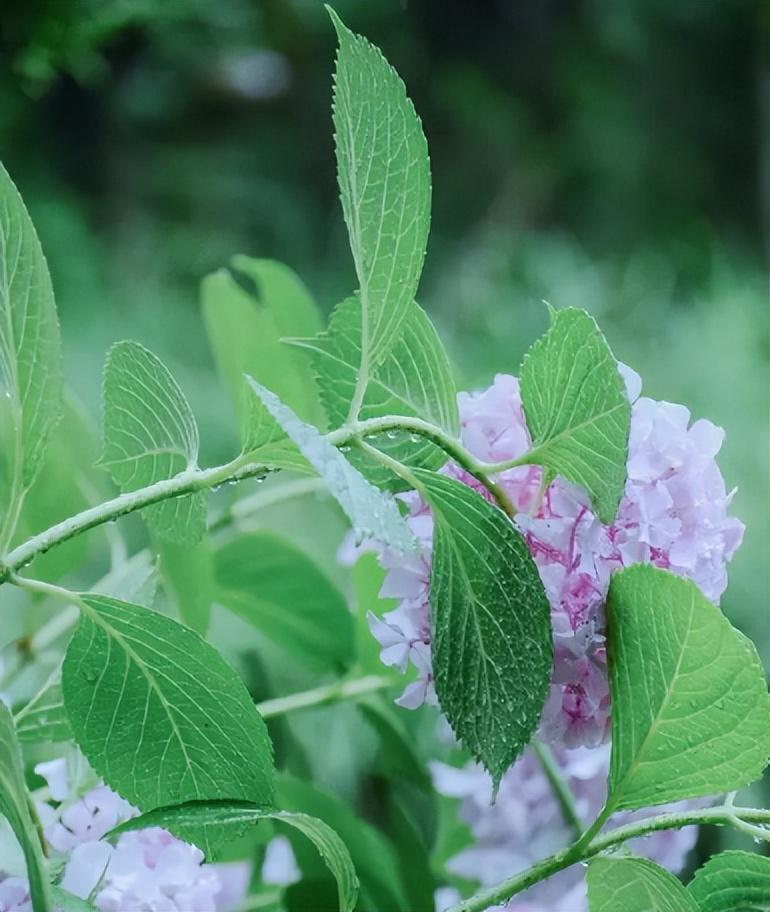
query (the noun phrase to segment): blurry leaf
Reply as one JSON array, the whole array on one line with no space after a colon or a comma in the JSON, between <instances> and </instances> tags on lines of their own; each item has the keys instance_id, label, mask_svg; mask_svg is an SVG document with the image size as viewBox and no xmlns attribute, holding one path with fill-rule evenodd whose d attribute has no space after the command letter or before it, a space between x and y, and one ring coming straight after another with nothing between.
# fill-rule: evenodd
<instances>
[{"instance_id":1,"label":"blurry leaf","mask_svg":"<svg viewBox=\"0 0 770 912\"><path fill-rule=\"evenodd\" d=\"M521 366L521 394L528 427L532 438L532 462L543 466L549 477L557 475L586 489L590 495L595 512L603 522L610 523L615 517L625 484L631 409L626 390L615 359L593 318L583 311L568 307L551 313L551 327L531 348Z\"/></svg>"},{"instance_id":2,"label":"blurry leaf","mask_svg":"<svg viewBox=\"0 0 770 912\"><path fill-rule=\"evenodd\" d=\"M612 702L612 748L608 802L615 808L636 809L677 800L732 791L754 780L764 771L770 751L770 705L763 670L752 642L732 627L717 607L706 599L694 583L648 565L636 565L612 575L607 604L609 677Z\"/></svg>"},{"instance_id":3,"label":"blurry leaf","mask_svg":"<svg viewBox=\"0 0 770 912\"><path fill-rule=\"evenodd\" d=\"M110 349L105 367L103 385L103 451L99 465L107 469L122 491L131 491L174 476L197 465L199 439L195 418L184 394L168 370L156 356L136 342L119 342ZM204 534L206 518L206 501L203 492L171 499L145 508L143 515L149 525L160 537L179 543L194 543Z\"/></svg>"},{"instance_id":4,"label":"blurry leaf","mask_svg":"<svg viewBox=\"0 0 770 912\"><path fill-rule=\"evenodd\" d=\"M322 820L304 813L265 809L243 802L214 801L210 802L196 802L156 809L136 818L129 819L112 830L110 836L116 836L121 833L157 826L170 830L189 840L201 827L212 828L226 832L231 829L236 833L242 832L244 825L251 825L265 819L281 822L295 828L313 843L337 883L340 912L354 912L358 890L358 882L349 851L339 835Z\"/></svg>"},{"instance_id":5,"label":"blurry leaf","mask_svg":"<svg viewBox=\"0 0 770 912\"><path fill-rule=\"evenodd\" d=\"M43 742L52 743L71 740L73 736L64 706L61 688L61 668L56 668L39 692L15 715L16 732L20 742Z\"/></svg>"},{"instance_id":6,"label":"blurry leaf","mask_svg":"<svg viewBox=\"0 0 770 912\"><path fill-rule=\"evenodd\" d=\"M697 905L699 912L767 912L770 908L770 857L741 851L726 851L713 856L698 870L687 888L690 895Z\"/></svg>"},{"instance_id":7,"label":"blurry leaf","mask_svg":"<svg viewBox=\"0 0 770 912\"><path fill-rule=\"evenodd\" d=\"M141 550L126 560L121 561L94 585L92 591L97 594L108 596L145 607L151 607L154 601L157 585L157 570L149 550ZM78 609L73 609L76 615Z\"/></svg>"},{"instance_id":8,"label":"blurry leaf","mask_svg":"<svg viewBox=\"0 0 770 912\"><path fill-rule=\"evenodd\" d=\"M341 200L355 266L364 316L361 344L363 373L381 362L400 333L417 290L429 232L431 192L427 144L420 123L400 78L375 46L346 28L334 11L328 8L339 38L333 105L338 178Z\"/></svg>"},{"instance_id":9,"label":"blurry leaf","mask_svg":"<svg viewBox=\"0 0 770 912\"><path fill-rule=\"evenodd\" d=\"M459 436L459 424L455 387L448 359L436 331L424 311L414 302L409 303L401 333L379 366L372 371L359 415L361 420L391 415L417 417L434 424L452 436ZM361 307L359 297L350 297L337 306L330 319L328 330L311 339L291 340L312 352L322 399L331 426L337 428L345 423L354 397L362 351ZM443 451L425 438L390 432L369 439L374 446L406 465L437 469L447 458ZM364 473L375 471L369 460L352 450L349 457ZM392 473L378 465L376 481L392 479Z\"/></svg>"},{"instance_id":10,"label":"blurry leaf","mask_svg":"<svg viewBox=\"0 0 770 912\"><path fill-rule=\"evenodd\" d=\"M425 844L412 817L413 806L399 798L392 788L388 790L386 831L397 853L402 880L407 896L409 912L436 912L435 891L439 885L436 880L431 869L431 860L428 848Z\"/></svg>"},{"instance_id":11,"label":"blurry leaf","mask_svg":"<svg viewBox=\"0 0 770 912\"><path fill-rule=\"evenodd\" d=\"M629 857L612 857L600 856L589 864L587 877L589 905L590 912L667 912L698 912L698 907L679 880L663 868L646 859Z\"/></svg>"},{"instance_id":12,"label":"blurry leaf","mask_svg":"<svg viewBox=\"0 0 770 912\"><path fill-rule=\"evenodd\" d=\"M456 736L489 771L496 790L501 778L531 738L538 723L550 682L552 651L550 607L536 566L524 540L505 515L475 492L452 478L414 469L422 492L432 509L435 523L430 591L433 670L438 701Z\"/></svg>"},{"instance_id":13,"label":"blurry leaf","mask_svg":"<svg viewBox=\"0 0 770 912\"><path fill-rule=\"evenodd\" d=\"M59 328L50 275L36 232L20 196L4 167L0 163L0 387L5 395L0 395L0 513L3 523L0 533L0 546L4 547L14 531L20 499L33 482L42 465L49 436L61 414L62 376Z\"/></svg>"},{"instance_id":14,"label":"blurry leaf","mask_svg":"<svg viewBox=\"0 0 770 912\"><path fill-rule=\"evenodd\" d=\"M397 603L395 599L382 599L379 594L385 577L385 572L379 564L377 558L373 553L365 552L358 557L351 572L356 602L356 644L357 664L361 671L383 675L392 672L396 681L403 679L397 670L383 665L379 656L381 647L371 632L367 618L370 611L380 618L384 611L394 609Z\"/></svg>"},{"instance_id":15,"label":"blurry leaf","mask_svg":"<svg viewBox=\"0 0 770 912\"><path fill-rule=\"evenodd\" d=\"M356 704L366 720L375 731L380 741L379 767L387 776L401 776L423 789L429 789L432 784L426 768L416 751L410 735L405 728L391 706L383 705L382 701L370 696L359 699Z\"/></svg>"},{"instance_id":16,"label":"blurry leaf","mask_svg":"<svg viewBox=\"0 0 770 912\"><path fill-rule=\"evenodd\" d=\"M355 534L360 537L371 537L399 552L411 551L415 546L415 540L392 497L380 491L364 478L317 429L304 423L271 392L251 378L247 378L252 390L297 446L302 454L323 479L330 493L337 501L353 525Z\"/></svg>"},{"instance_id":17,"label":"blurry leaf","mask_svg":"<svg viewBox=\"0 0 770 912\"><path fill-rule=\"evenodd\" d=\"M248 277L256 293L250 295L229 271L221 270L206 277L201 286L202 310L214 356L237 410L244 452L257 451L285 436L259 402L249 393L243 375L248 374L272 390L305 420L319 422L321 415L313 373L299 354L280 342L282 336L299 332L317 332L320 328L320 319L310 295L296 276L286 266L267 260L256 260L243 256L233 258L233 268ZM266 460L266 453L259 458Z\"/></svg>"},{"instance_id":18,"label":"blurry leaf","mask_svg":"<svg viewBox=\"0 0 770 912\"><path fill-rule=\"evenodd\" d=\"M269 533L254 533L238 537L217 550L214 558L217 601L246 620L265 636L302 661L307 667L324 670L338 670L351 664L353 656L353 630L352 619L344 597L310 558L289 543Z\"/></svg>"},{"instance_id":19,"label":"blurry leaf","mask_svg":"<svg viewBox=\"0 0 770 912\"><path fill-rule=\"evenodd\" d=\"M165 587L177 609L179 616L183 623L205 637L209 625L214 586L212 558L209 544L205 540L194 545L181 545L162 541L158 542L159 564Z\"/></svg>"},{"instance_id":20,"label":"blurry leaf","mask_svg":"<svg viewBox=\"0 0 770 912\"><path fill-rule=\"evenodd\" d=\"M56 885L51 885L51 892L57 908L61 912L98 912L97 907L93 905L90 901L83 899Z\"/></svg>"},{"instance_id":21,"label":"blurry leaf","mask_svg":"<svg viewBox=\"0 0 770 912\"><path fill-rule=\"evenodd\" d=\"M22 757L17 741L12 717L5 704L0 701L0 812L8 821L23 851L26 864L32 902L33 912L49 912L53 907L48 880L48 874L39 835L31 814L31 800L26 787Z\"/></svg>"},{"instance_id":22,"label":"blurry leaf","mask_svg":"<svg viewBox=\"0 0 770 912\"><path fill-rule=\"evenodd\" d=\"M312 785L282 774L276 777L276 804L284 810L310 814L321 819L337 833L349 850L360 882L361 894L359 905L361 912L405 912L409 909L393 847L376 829L361 819L348 807L337 799L317 789ZM309 855L301 843L290 837L294 851L303 874L312 878L313 872L317 870L317 861Z\"/></svg>"},{"instance_id":23,"label":"blurry leaf","mask_svg":"<svg viewBox=\"0 0 770 912\"><path fill-rule=\"evenodd\" d=\"M141 810L194 800L229 799L271 807L273 792L272 751L266 728L241 680L214 648L188 628L150 610L102 596L82 594L82 615L65 655L62 682L65 705L78 746L104 782ZM221 837L215 828L197 833L192 841L208 855Z\"/></svg>"}]
</instances>

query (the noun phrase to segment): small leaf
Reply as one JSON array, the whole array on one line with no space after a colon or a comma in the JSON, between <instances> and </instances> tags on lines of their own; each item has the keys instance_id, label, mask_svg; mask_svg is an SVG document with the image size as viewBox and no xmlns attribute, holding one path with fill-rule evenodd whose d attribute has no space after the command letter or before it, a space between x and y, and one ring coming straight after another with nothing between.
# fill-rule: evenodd
<instances>
[{"instance_id":1,"label":"small leaf","mask_svg":"<svg viewBox=\"0 0 770 912\"><path fill-rule=\"evenodd\" d=\"M365 316L362 335L362 365L380 363L400 333L417 290L429 232L431 193L428 151L421 125L399 77L377 48L348 29L328 6L339 40L334 90L334 118L338 179L344 216L347 227Z\"/></svg>"},{"instance_id":2,"label":"small leaf","mask_svg":"<svg viewBox=\"0 0 770 912\"><path fill-rule=\"evenodd\" d=\"M181 805L155 809L139 817L128 820L111 831L110 836L155 826L173 830L179 834L193 834L202 827L222 829L232 828L235 833L240 833L245 825L255 824L264 819L271 819L294 827L313 842L337 882L340 912L353 912L358 894L358 881L350 854L345 844L337 833L320 819L305 814L276 810L265 810L247 802L193 802Z\"/></svg>"},{"instance_id":3,"label":"small leaf","mask_svg":"<svg viewBox=\"0 0 770 912\"><path fill-rule=\"evenodd\" d=\"M741 851L725 851L710 858L695 874L687 889L697 906L700 912L768 912L770 908L770 857Z\"/></svg>"},{"instance_id":4,"label":"small leaf","mask_svg":"<svg viewBox=\"0 0 770 912\"><path fill-rule=\"evenodd\" d=\"M40 840L31 812L31 799L26 787L22 758L17 740L12 717L6 706L0 700L0 813L6 818L22 849L26 862L33 912L49 912L53 907L48 878L48 874Z\"/></svg>"},{"instance_id":5,"label":"small leaf","mask_svg":"<svg viewBox=\"0 0 770 912\"><path fill-rule=\"evenodd\" d=\"M304 423L272 393L248 376L248 381L255 394L296 445L305 458L319 474L350 520L357 535L361 537L371 537L397 551L404 552L415 549L415 540L392 497L380 491L364 478L317 429Z\"/></svg>"},{"instance_id":6,"label":"small leaf","mask_svg":"<svg viewBox=\"0 0 770 912\"><path fill-rule=\"evenodd\" d=\"M542 465L550 476L557 475L585 488L591 497L595 512L604 523L614 520L625 483L631 408L617 363L593 318L581 310L568 308L552 312L550 329L532 347L523 362L521 370L521 394L528 427L533 440L531 462Z\"/></svg>"},{"instance_id":7,"label":"small leaf","mask_svg":"<svg viewBox=\"0 0 770 912\"><path fill-rule=\"evenodd\" d=\"M51 743L72 740L72 732L64 706L61 688L61 669L57 668L37 694L15 715L15 722L18 739L22 742L46 742Z\"/></svg>"},{"instance_id":8,"label":"small leaf","mask_svg":"<svg viewBox=\"0 0 770 912\"><path fill-rule=\"evenodd\" d=\"M720 610L705 597L694 583L648 565L636 565L613 575L607 601L609 678L612 702L612 750L608 800L615 808L636 809L682 799L733 791L754 780L764 771L770 751L770 706L762 667L753 644L731 626Z\"/></svg>"},{"instance_id":9,"label":"small leaf","mask_svg":"<svg viewBox=\"0 0 770 912\"><path fill-rule=\"evenodd\" d=\"M612 858L600 856L589 864L587 879L590 912L663 912L699 912L698 907L679 880L663 868L646 859L627 857Z\"/></svg>"},{"instance_id":10,"label":"small leaf","mask_svg":"<svg viewBox=\"0 0 770 912\"><path fill-rule=\"evenodd\" d=\"M361 420L393 415L421 418L437 426L451 436L459 436L459 421L455 387L448 359L436 331L426 314L415 302L410 302L402 332L381 363L372 371L359 414ZM346 421L354 395L362 355L360 298L354 296L343 301L332 314L327 331L311 339L295 339L290 341L311 351L323 403L331 426L337 428ZM380 450L409 466L437 469L446 461L446 453L425 438L412 438L407 432L378 434L370 441ZM379 474L373 476L371 462L353 449L349 458L375 482L390 481L392 474L378 465Z\"/></svg>"},{"instance_id":11,"label":"small leaf","mask_svg":"<svg viewBox=\"0 0 770 912\"><path fill-rule=\"evenodd\" d=\"M457 737L489 771L496 789L502 776L529 741L537 725L549 685L552 660L552 638L549 605L537 568L523 539L503 513L466 486L447 477L415 469L415 475L433 512L435 525L431 574L431 634L433 669L438 700Z\"/></svg>"},{"instance_id":12,"label":"small leaf","mask_svg":"<svg viewBox=\"0 0 770 912\"><path fill-rule=\"evenodd\" d=\"M52 885L51 890L58 912L98 912L97 908L89 901L81 898L56 885Z\"/></svg>"},{"instance_id":13,"label":"small leaf","mask_svg":"<svg viewBox=\"0 0 770 912\"><path fill-rule=\"evenodd\" d=\"M62 682L65 706L77 743L98 775L123 797L143 810L189 801L219 799L246 800L264 807L272 805L273 786L272 751L266 728L241 680L213 647L188 628L150 610L102 596L82 594L83 611L65 656ZM204 829L193 841L208 855L216 851L221 835Z\"/></svg>"},{"instance_id":14,"label":"small leaf","mask_svg":"<svg viewBox=\"0 0 770 912\"><path fill-rule=\"evenodd\" d=\"M20 195L4 167L0 163L0 393L0 447L0 516L6 521L2 531L9 540L14 528L19 500L34 481L42 465L49 436L61 416L62 374L60 336L52 285L46 261L34 227Z\"/></svg>"},{"instance_id":15,"label":"small leaf","mask_svg":"<svg viewBox=\"0 0 770 912\"><path fill-rule=\"evenodd\" d=\"M136 342L119 342L110 350L105 367L103 385L103 452L99 464L108 470L122 491L134 490L174 476L197 465L199 440L195 418L183 392L163 363L152 353ZM184 497L171 499L145 508L143 514L151 528L161 537L180 543L193 543L201 538L205 529L205 496L201 492Z\"/></svg>"},{"instance_id":16,"label":"small leaf","mask_svg":"<svg viewBox=\"0 0 770 912\"><path fill-rule=\"evenodd\" d=\"M352 618L343 596L311 559L289 543L269 533L252 533L232 540L216 551L214 560L218 602L239 615L270 639L312 668L324 670L337 670L351 663L353 656L353 629Z\"/></svg>"}]
</instances>

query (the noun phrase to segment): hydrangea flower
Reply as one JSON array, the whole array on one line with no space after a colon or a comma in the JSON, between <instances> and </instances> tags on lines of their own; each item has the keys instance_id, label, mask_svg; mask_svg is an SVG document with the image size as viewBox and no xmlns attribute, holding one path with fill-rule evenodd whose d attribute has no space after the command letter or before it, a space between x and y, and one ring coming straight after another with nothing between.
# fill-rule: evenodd
<instances>
[{"instance_id":1,"label":"hydrangea flower","mask_svg":"<svg viewBox=\"0 0 770 912\"><path fill-rule=\"evenodd\" d=\"M567 845L572 835L537 757L528 749L502 779L495 804L491 805L492 789L490 778L482 768L472 763L460 769L436 762L431 764L432 781L439 792L460 799L459 815L471 830L475 841L447 863L448 871L488 886L493 885ZM609 763L609 745L597 748L554 751L554 757L574 796L577 813L585 821L594 820L604 804ZM587 909L584 867L574 865L529 889L502 908L509 912L581 912ZM697 837L697 827L690 827L680 830L663 831L626 843L630 849L676 872L682 869ZM621 812L613 816L612 825L621 825L654 812ZM437 898L437 909L441 910L460 899L445 889ZM668 810L679 810L701 804L693 801L667 805Z\"/></svg>"},{"instance_id":2,"label":"hydrangea flower","mask_svg":"<svg viewBox=\"0 0 770 912\"><path fill-rule=\"evenodd\" d=\"M743 523L727 514L731 499L715 459L724 438L723 431L705 419L690 424L690 413L684 406L640 397L641 381L633 371L621 365L632 409L626 488L614 522L606 526L593 514L586 491L557 477L540 498L542 469L528 465L502 472L497 479L517 511L515 522L536 562L551 608L554 643L554 665L550 690L542 716L540 736L549 743L568 747L595 746L606 740L609 722L609 691L607 682L603 608L612 571L639 562L650 563L694 580L708 597L716 603L727 585L726 565L742 541ZM381 661L405 671L410 662L417 670L417 680L408 686L397 702L409 708L436 702L430 652L429 587L433 522L429 507L415 491L400 495L408 509L408 522L421 546L420 552L408 558L380 549L380 562L387 572L380 595L400 600L397 608L380 618L370 615L370 628L381 645ZM479 460L498 462L522 456L532 446L522 407L518 379L499 373L488 390L458 394L462 442ZM490 498L478 481L450 462L443 471Z\"/></svg>"}]
</instances>

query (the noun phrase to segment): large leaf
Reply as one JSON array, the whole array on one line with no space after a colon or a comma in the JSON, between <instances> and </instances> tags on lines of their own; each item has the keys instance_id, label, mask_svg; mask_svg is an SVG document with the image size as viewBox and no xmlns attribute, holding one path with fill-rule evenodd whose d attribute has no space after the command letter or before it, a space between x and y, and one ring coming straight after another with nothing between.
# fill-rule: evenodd
<instances>
[{"instance_id":1,"label":"large leaf","mask_svg":"<svg viewBox=\"0 0 770 912\"><path fill-rule=\"evenodd\" d=\"M415 474L433 512L435 524L431 573L431 635L433 670L438 700L456 735L490 773L496 785L530 739L538 723L549 684L552 659L552 639L549 604L535 564L524 541L505 515L468 487L447 477L416 469Z\"/></svg>"},{"instance_id":2,"label":"large leaf","mask_svg":"<svg viewBox=\"0 0 770 912\"><path fill-rule=\"evenodd\" d=\"M346 601L340 592L309 557L289 543L269 533L252 533L232 540L217 550L214 558L217 601L238 614L269 638L312 668L324 670L333 670L350 664L353 657L353 623Z\"/></svg>"},{"instance_id":3,"label":"large leaf","mask_svg":"<svg viewBox=\"0 0 770 912\"><path fill-rule=\"evenodd\" d=\"M276 810L268 810L243 802L194 802L183 805L160 808L124 822L113 830L111 835L156 826L172 830L179 834L193 834L202 827L212 828L240 833L245 825L252 825L264 819L270 819L284 823L296 829L312 841L337 882L340 912L353 912L358 894L358 882L350 853L339 835L322 820L305 814Z\"/></svg>"},{"instance_id":4,"label":"large leaf","mask_svg":"<svg viewBox=\"0 0 770 912\"><path fill-rule=\"evenodd\" d=\"M424 258L430 222L430 172L427 146L419 120L399 78L377 48L348 29L330 9L339 40L334 92L334 118L338 179L343 210L358 280L363 311L362 368L379 364L399 334L416 293Z\"/></svg>"},{"instance_id":5,"label":"large leaf","mask_svg":"<svg viewBox=\"0 0 770 912\"><path fill-rule=\"evenodd\" d=\"M103 451L99 464L108 470L122 491L134 490L171 477L196 466L199 446L198 430L193 413L181 389L166 367L155 355L138 343L127 341L115 344L108 354L103 381ZM146 508L142 514L158 536L180 543L192 543L200 539L205 529L205 494L196 493L185 497L170 499Z\"/></svg>"},{"instance_id":6,"label":"large leaf","mask_svg":"<svg viewBox=\"0 0 770 912\"><path fill-rule=\"evenodd\" d=\"M272 390L305 420L317 421L321 414L312 372L301 357L279 341L285 335L320 331L321 322L317 310L307 290L294 273L280 263L237 256L232 262L234 272L221 269L205 278L201 287L202 310L213 352L238 414L244 451L260 451L260 460L280 458L282 449L274 445L283 435L258 401L249 393L243 374L249 374ZM236 281L235 275L241 276L242 282Z\"/></svg>"},{"instance_id":7,"label":"large leaf","mask_svg":"<svg viewBox=\"0 0 770 912\"><path fill-rule=\"evenodd\" d=\"M688 891L694 900L700 912L768 912L770 908L770 857L741 851L726 851L712 857L698 870L688 886Z\"/></svg>"},{"instance_id":8,"label":"large leaf","mask_svg":"<svg viewBox=\"0 0 770 912\"><path fill-rule=\"evenodd\" d=\"M0 515L3 519L0 546L5 546L13 531L21 498L34 480L42 464L49 435L60 416L62 391L60 337L52 285L48 269L36 232L22 200L4 167L0 163Z\"/></svg>"},{"instance_id":9,"label":"large leaf","mask_svg":"<svg viewBox=\"0 0 770 912\"><path fill-rule=\"evenodd\" d=\"M372 371L359 414L361 420L391 415L421 418L437 426L449 435L459 436L459 422L455 387L448 359L436 331L426 314L415 302L410 302L402 332L381 363ZM312 352L323 404L332 427L340 427L347 418L355 392L362 352L361 308L360 299L356 296L344 300L331 315L328 330L311 339L291 340ZM377 448L407 465L438 469L447 459L442 450L424 438L391 431L369 438ZM349 458L355 462L356 452L352 451Z\"/></svg>"},{"instance_id":10,"label":"large leaf","mask_svg":"<svg viewBox=\"0 0 770 912\"><path fill-rule=\"evenodd\" d=\"M647 565L636 565L612 576L607 605L609 676L612 701L612 751L608 801L616 808L636 809L690 797L713 795L737 789L760 776L770 753L770 706L762 667L753 644L731 626L718 608L706 599L694 583Z\"/></svg>"},{"instance_id":11,"label":"large leaf","mask_svg":"<svg viewBox=\"0 0 770 912\"><path fill-rule=\"evenodd\" d=\"M61 669L57 668L39 691L15 716L16 731L19 741L53 743L72 739L72 731L65 711L61 687Z\"/></svg>"},{"instance_id":12,"label":"large leaf","mask_svg":"<svg viewBox=\"0 0 770 912\"><path fill-rule=\"evenodd\" d=\"M611 350L592 317L581 310L570 308L552 312L550 329L531 347L521 367L521 395L528 426L533 442L530 461L543 466L549 477L558 475L585 488L591 497L595 512L607 524L614 519L625 484L631 409L624 383Z\"/></svg>"},{"instance_id":13,"label":"large leaf","mask_svg":"<svg viewBox=\"0 0 770 912\"><path fill-rule=\"evenodd\" d=\"M107 597L88 594L81 596L83 611L64 658L62 685L66 709L77 743L96 772L115 790L142 810L194 800L227 799L252 802L266 808L272 805L273 785L272 752L266 728L240 678L212 647L193 631L158 613ZM208 854L217 841L217 834L203 831L193 840Z\"/></svg>"},{"instance_id":14,"label":"large leaf","mask_svg":"<svg viewBox=\"0 0 770 912\"><path fill-rule=\"evenodd\" d=\"M590 912L663 912L700 912L698 907L679 880L663 868L646 859L627 857L599 857L590 863L587 876Z\"/></svg>"},{"instance_id":15,"label":"large leaf","mask_svg":"<svg viewBox=\"0 0 770 912\"><path fill-rule=\"evenodd\" d=\"M370 537L398 551L405 552L415 548L414 537L399 512L395 500L372 485L347 460L316 428L301 421L280 399L249 376L248 381L254 393L325 482L330 493L338 502L350 520L358 537Z\"/></svg>"},{"instance_id":16,"label":"large leaf","mask_svg":"<svg viewBox=\"0 0 770 912\"><path fill-rule=\"evenodd\" d=\"M0 700L0 813L7 819L23 851L26 864L32 902L33 912L47 912L53 908L48 879L48 874L37 829L31 813L31 800L26 788L22 758L17 741L12 718L6 706Z\"/></svg>"}]
</instances>

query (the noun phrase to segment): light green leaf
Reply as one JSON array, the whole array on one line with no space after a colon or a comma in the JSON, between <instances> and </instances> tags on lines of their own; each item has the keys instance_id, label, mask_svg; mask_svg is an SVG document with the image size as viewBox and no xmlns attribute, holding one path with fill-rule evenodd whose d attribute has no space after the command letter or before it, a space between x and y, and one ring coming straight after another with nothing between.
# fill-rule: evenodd
<instances>
[{"instance_id":1,"label":"light green leaf","mask_svg":"<svg viewBox=\"0 0 770 912\"><path fill-rule=\"evenodd\" d=\"M741 851L725 851L710 858L695 874L687 889L697 906L700 912L768 912L770 908L770 857Z\"/></svg>"},{"instance_id":2,"label":"light green leaf","mask_svg":"<svg viewBox=\"0 0 770 912\"><path fill-rule=\"evenodd\" d=\"M57 668L39 691L15 716L16 731L20 742L44 742L51 743L72 740L72 731L65 711L61 689L61 669Z\"/></svg>"},{"instance_id":3,"label":"light green leaf","mask_svg":"<svg viewBox=\"0 0 770 912\"><path fill-rule=\"evenodd\" d=\"M98 912L95 906L89 901L81 898L56 885L52 885L51 890L57 909L61 912Z\"/></svg>"},{"instance_id":4,"label":"light green leaf","mask_svg":"<svg viewBox=\"0 0 770 912\"><path fill-rule=\"evenodd\" d=\"M281 467L293 468L283 462L297 452L284 440L282 446L274 446L285 435L249 392L244 381L244 374L249 374L271 389L306 421L318 422L322 416L312 371L299 354L281 343L282 335L319 332L321 325L319 314L306 288L291 270L279 263L236 256L232 260L233 271L220 270L205 278L201 287L201 298L204 320L218 367L226 383L238 415L244 452L259 451L260 461L278 460ZM307 468L300 459L299 468Z\"/></svg>"},{"instance_id":5,"label":"light green leaf","mask_svg":"<svg viewBox=\"0 0 770 912\"><path fill-rule=\"evenodd\" d=\"M36 477L42 464L49 435L60 417L62 393L62 373L59 329L51 280L39 240L21 197L4 167L0 163L0 514L3 518L2 531L6 545L13 532L21 499Z\"/></svg>"},{"instance_id":6,"label":"light green leaf","mask_svg":"<svg viewBox=\"0 0 770 912\"><path fill-rule=\"evenodd\" d=\"M162 541L158 542L159 565L165 588L177 610L182 622L205 637L209 624L214 593L212 556L208 541L205 540L194 545L182 545Z\"/></svg>"},{"instance_id":7,"label":"light green leaf","mask_svg":"<svg viewBox=\"0 0 770 912\"><path fill-rule=\"evenodd\" d=\"M276 810L268 810L243 802L220 802L197 802L157 809L122 823L111 832L112 837L124 832L158 826L182 834L192 834L202 827L241 831L244 825L248 826L264 819L272 819L295 828L312 841L337 882L340 912L353 912L358 894L358 882L350 853L339 835L322 820L305 814Z\"/></svg>"},{"instance_id":8,"label":"light green leaf","mask_svg":"<svg viewBox=\"0 0 770 912\"><path fill-rule=\"evenodd\" d=\"M289 543L269 533L252 533L232 540L217 550L214 557L217 601L246 620L267 637L314 669L337 670L350 664L353 657L353 629L352 618L344 597L310 558Z\"/></svg>"},{"instance_id":9,"label":"light green leaf","mask_svg":"<svg viewBox=\"0 0 770 912\"><path fill-rule=\"evenodd\" d=\"M385 578L385 571L380 565L376 556L369 552L361 553L351 571L356 611L356 643L357 665L363 672L380 675L391 674L396 685L404 680L396 668L383 665L379 657L380 647L370 630L367 616L371 612L380 618L385 611L395 609L397 602L393 599L382 599L379 594Z\"/></svg>"},{"instance_id":10,"label":"light green leaf","mask_svg":"<svg viewBox=\"0 0 770 912\"><path fill-rule=\"evenodd\" d=\"M400 79L378 49L346 27L333 10L328 8L339 38L333 105L338 177L342 205L356 271L364 314L362 337L362 367L380 363L402 329L419 283L429 231L431 194L428 150L422 127Z\"/></svg>"},{"instance_id":11,"label":"light green leaf","mask_svg":"<svg viewBox=\"0 0 770 912\"><path fill-rule=\"evenodd\" d=\"M103 451L99 465L107 469L122 491L134 490L174 476L197 465L199 439L195 418L183 392L166 367L155 355L138 343L128 341L115 344L108 354L103 381ZM146 508L142 514L150 526L161 537L180 543L195 543L205 532L206 506L204 493L196 493L185 497L170 499Z\"/></svg>"},{"instance_id":12,"label":"light green leaf","mask_svg":"<svg viewBox=\"0 0 770 912\"><path fill-rule=\"evenodd\" d=\"M612 752L609 782L610 804L615 808L635 809L691 797L706 796L735 790L757 778L765 768L770 750L770 706L762 667L753 644L733 627L692 582L647 565L635 565L612 576L607 605L609 677L612 702Z\"/></svg>"},{"instance_id":13,"label":"light green leaf","mask_svg":"<svg viewBox=\"0 0 770 912\"><path fill-rule=\"evenodd\" d=\"M551 312L551 327L531 348L521 366L521 395L528 426L533 442L529 461L543 466L549 476L559 475L568 481L584 487L591 497L595 512L604 523L614 520L625 483L631 409L623 380L612 352L592 317L582 310L568 308Z\"/></svg>"},{"instance_id":14,"label":"light green leaf","mask_svg":"<svg viewBox=\"0 0 770 912\"><path fill-rule=\"evenodd\" d=\"M457 737L488 770L496 788L502 776L529 741L537 725L549 685L552 660L552 637L549 605L537 568L523 539L503 513L466 486L446 476L415 470L419 485L433 512L435 525L431 574L431 636L434 679L439 702Z\"/></svg>"},{"instance_id":15,"label":"light green leaf","mask_svg":"<svg viewBox=\"0 0 770 912\"><path fill-rule=\"evenodd\" d=\"M307 460L319 474L352 523L357 537L370 537L400 552L407 552L415 547L414 537L399 512L395 500L369 483L317 429L303 422L271 392L249 376L248 381L254 393L284 430Z\"/></svg>"},{"instance_id":16,"label":"light green leaf","mask_svg":"<svg viewBox=\"0 0 770 912\"><path fill-rule=\"evenodd\" d=\"M663 868L646 859L627 857L612 858L600 856L589 864L587 879L590 912L663 912L699 912L698 907L679 880Z\"/></svg>"},{"instance_id":17,"label":"light green leaf","mask_svg":"<svg viewBox=\"0 0 770 912\"><path fill-rule=\"evenodd\" d=\"M83 611L65 656L62 682L65 706L76 740L94 770L113 789L142 810L194 800L227 799L252 802L264 807L272 806L273 785L272 750L264 724L240 678L215 650L193 631L158 613L107 597L87 594L81 596ZM208 855L218 840L218 833L202 830L193 841Z\"/></svg>"},{"instance_id":18,"label":"light green leaf","mask_svg":"<svg viewBox=\"0 0 770 912\"><path fill-rule=\"evenodd\" d=\"M455 387L448 359L436 331L426 314L415 302L410 302L402 332L381 363L372 371L359 414L361 420L391 415L421 418L437 426L451 436L459 436L459 421ZM346 421L355 392L362 352L361 337L361 307L359 298L354 296L343 301L332 314L327 331L311 339L295 339L290 341L311 351L323 403L331 426L337 428ZM389 432L370 438L371 444L409 466L438 469L446 460L445 452L424 438L411 437L407 432ZM349 458L375 482L388 481L393 475L381 467L378 475L373 477L371 461L352 450Z\"/></svg>"},{"instance_id":19,"label":"light green leaf","mask_svg":"<svg viewBox=\"0 0 770 912\"><path fill-rule=\"evenodd\" d=\"M33 912L48 912L53 908L48 879L48 874L37 829L32 817L31 800L26 787L23 764L11 715L6 706L0 700L0 812L8 821L23 851L26 864L32 902Z\"/></svg>"}]
</instances>

